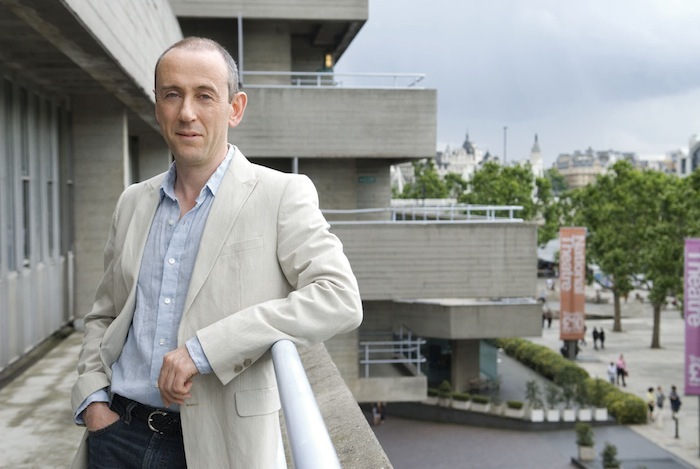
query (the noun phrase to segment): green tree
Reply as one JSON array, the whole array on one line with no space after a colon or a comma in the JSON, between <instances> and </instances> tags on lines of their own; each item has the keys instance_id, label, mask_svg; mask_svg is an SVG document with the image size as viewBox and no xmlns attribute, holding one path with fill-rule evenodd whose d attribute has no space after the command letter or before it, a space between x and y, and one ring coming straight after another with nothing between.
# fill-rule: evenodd
<instances>
[{"instance_id":1,"label":"green tree","mask_svg":"<svg viewBox=\"0 0 700 469\"><path fill-rule=\"evenodd\" d=\"M460 203L484 205L515 205L524 206L520 213L521 217L528 220L533 219L537 212L535 202L533 201L534 179L529 164L522 166L503 166L494 162L487 162L477 171L468 182L469 190L458 199Z\"/></svg>"},{"instance_id":2,"label":"green tree","mask_svg":"<svg viewBox=\"0 0 700 469\"><path fill-rule=\"evenodd\" d=\"M562 174L555 168L551 168L546 170L545 171L545 177L550 181L553 193L556 195L560 194L568 190L568 184Z\"/></svg>"},{"instance_id":3,"label":"green tree","mask_svg":"<svg viewBox=\"0 0 700 469\"><path fill-rule=\"evenodd\" d=\"M445 183L438 174L432 159L413 162L415 182L406 184L403 191L398 198L411 199L444 198L448 197L448 190Z\"/></svg>"},{"instance_id":4,"label":"green tree","mask_svg":"<svg viewBox=\"0 0 700 469\"><path fill-rule=\"evenodd\" d=\"M468 183L464 180L460 174L454 173L447 173L444 178L444 182L448 191L448 196L452 198L458 199L468 188Z\"/></svg>"},{"instance_id":5,"label":"green tree","mask_svg":"<svg viewBox=\"0 0 700 469\"><path fill-rule=\"evenodd\" d=\"M644 208L639 206L637 194L641 184L640 175L627 161L621 161L614 164L606 174L598 177L595 183L569 193L569 203L573 213L572 224L587 227L586 257L588 262L597 264L610 278L614 302L614 321L613 330L618 332L622 330L621 321L620 298L630 292L633 288L631 280L633 276L641 271L638 253L639 243L643 236L645 219L642 215Z\"/></svg>"}]
</instances>

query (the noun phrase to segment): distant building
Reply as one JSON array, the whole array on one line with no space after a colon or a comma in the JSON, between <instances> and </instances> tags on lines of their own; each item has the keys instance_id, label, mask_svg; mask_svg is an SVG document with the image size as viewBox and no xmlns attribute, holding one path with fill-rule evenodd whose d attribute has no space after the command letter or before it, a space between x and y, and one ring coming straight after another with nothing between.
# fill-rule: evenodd
<instances>
[{"instance_id":1,"label":"distant building","mask_svg":"<svg viewBox=\"0 0 700 469\"><path fill-rule=\"evenodd\" d=\"M464 141L461 147L453 150L448 146L444 152L438 152L435 159L436 167L439 175L443 177L448 173L454 173L459 174L465 181L470 180L477 168L482 163L483 157L483 153L478 147L471 142L467 133Z\"/></svg>"},{"instance_id":2,"label":"distant building","mask_svg":"<svg viewBox=\"0 0 700 469\"><path fill-rule=\"evenodd\" d=\"M534 141L531 151L530 156L530 160L531 167L534 177L539 178L544 177L544 165L541 150L538 141L538 136L539 135L535 134Z\"/></svg>"},{"instance_id":3,"label":"distant building","mask_svg":"<svg viewBox=\"0 0 700 469\"><path fill-rule=\"evenodd\" d=\"M632 163L636 168L643 168L646 164L639 159L635 153L631 152L621 152L612 150L600 151L595 151L590 147L583 152L578 150L571 154L568 153L560 154L553 165L565 179L569 188L572 189L583 187L595 181L598 175L604 174L609 166L620 160L626 160Z\"/></svg>"},{"instance_id":4,"label":"distant building","mask_svg":"<svg viewBox=\"0 0 700 469\"><path fill-rule=\"evenodd\" d=\"M700 166L700 135L694 134L689 138L688 153L684 154L680 151L676 153L677 163L676 169L679 176L684 177L689 175Z\"/></svg>"}]
</instances>

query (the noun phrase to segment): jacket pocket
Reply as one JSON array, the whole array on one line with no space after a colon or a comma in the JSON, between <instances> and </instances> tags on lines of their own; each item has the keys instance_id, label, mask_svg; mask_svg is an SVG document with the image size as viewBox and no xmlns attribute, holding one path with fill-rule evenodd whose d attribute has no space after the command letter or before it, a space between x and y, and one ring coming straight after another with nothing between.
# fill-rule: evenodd
<instances>
[{"instance_id":1,"label":"jacket pocket","mask_svg":"<svg viewBox=\"0 0 700 469\"><path fill-rule=\"evenodd\" d=\"M246 417L264 415L270 414L279 410L281 406L277 387L240 391L235 393L236 410L239 416Z\"/></svg>"}]
</instances>

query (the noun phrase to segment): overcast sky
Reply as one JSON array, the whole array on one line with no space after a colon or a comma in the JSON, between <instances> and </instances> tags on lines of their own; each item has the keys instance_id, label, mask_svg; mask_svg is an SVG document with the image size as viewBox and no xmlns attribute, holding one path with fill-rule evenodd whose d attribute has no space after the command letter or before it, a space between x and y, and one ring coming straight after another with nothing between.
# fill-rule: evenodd
<instances>
[{"instance_id":1,"label":"overcast sky","mask_svg":"<svg viewBox=\"0 0 700 469\"><path fill-rule=\"evenodd\" d=\"M462 145L466 131L477 146L494 154L503 155L503 126L507 126L507 160L528 158L536 132L547 168L559 153L585 149L631 151L644 158L687 147L690 136L700 132L700 0L590 0L580 1L540 0L369 0L369 18L335 68L336 72L413 72L426 74L423 86L438 90L437 150Z\"/></svg>"}]
</instances>

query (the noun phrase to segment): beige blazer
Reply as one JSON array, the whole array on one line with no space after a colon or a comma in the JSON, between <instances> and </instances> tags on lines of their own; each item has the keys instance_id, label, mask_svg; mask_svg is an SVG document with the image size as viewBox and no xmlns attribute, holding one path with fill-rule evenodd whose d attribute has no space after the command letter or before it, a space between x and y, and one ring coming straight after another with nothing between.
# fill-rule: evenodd
<instances>
[{"instance_id":1,"label":"beige blazer","mask_svg":"<svg viewBox=\"0 0 700 469\"><path fill-rule=\"evenodd\" d=\"M279 398L269 348L279 339L289 339L300 345L311 345L358 327L362 317L361 302L356 281L339 240L329 232L327 223L319 210L316 190L308 177L281 173L251 163L236 149L233 159L217 193L207 220L193 272L178 334L180 346L196 334L215 373L195 376L191 399L180 409L188 468L269 468L275 466L279 445ZM75 410L92 393L110 385L111 367L121 353L134 311L136 283L147 237L159 199L159 187L164 174L129 187L118 200L104 254L105 273L99 285L92 311L85 317L85 335L78 366L79 377L72 391L72 405ZM86 467L87 450L84 439L73 467Z\"/></svg>"}]
</instances>

